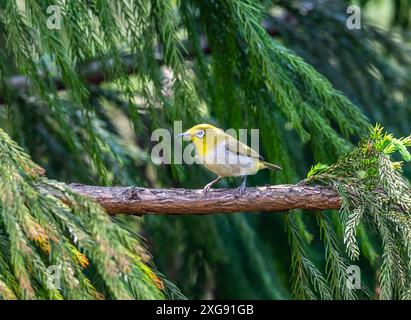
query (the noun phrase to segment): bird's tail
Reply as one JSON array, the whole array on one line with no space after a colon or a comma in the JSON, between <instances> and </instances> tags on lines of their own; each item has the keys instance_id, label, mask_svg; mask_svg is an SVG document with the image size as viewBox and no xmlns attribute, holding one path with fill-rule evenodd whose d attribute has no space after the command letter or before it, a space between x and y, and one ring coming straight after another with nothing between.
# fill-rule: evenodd
<instances>
[{"instance_id":1,"label":"bird's tail","mask_svg":"<svg viewBox=\"0 0 411 320\"><path fill-rule=\"evenodd\" d=\"M266 168L274 171L278 170L282 170L282 168L278 166L265 161L262 161L260 162L261 168Z\"/></svg>"}]
</instances>

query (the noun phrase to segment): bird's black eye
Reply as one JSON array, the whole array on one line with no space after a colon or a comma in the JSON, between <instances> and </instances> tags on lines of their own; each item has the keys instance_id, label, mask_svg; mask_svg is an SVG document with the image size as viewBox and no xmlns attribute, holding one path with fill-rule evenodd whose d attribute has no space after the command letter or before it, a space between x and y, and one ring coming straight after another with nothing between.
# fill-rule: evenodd
<instances>
[{"instance_id":1,"label":"bird's black eye","mask_svg":"<svg viewBox=\"0 0 411 320\"><path fill-rule=\"evenodd\" d=\"M203 137L205 133L204 130L199 130L196 132L196 136L199 138L202 138Z\"/></svg>"}]
</instances>

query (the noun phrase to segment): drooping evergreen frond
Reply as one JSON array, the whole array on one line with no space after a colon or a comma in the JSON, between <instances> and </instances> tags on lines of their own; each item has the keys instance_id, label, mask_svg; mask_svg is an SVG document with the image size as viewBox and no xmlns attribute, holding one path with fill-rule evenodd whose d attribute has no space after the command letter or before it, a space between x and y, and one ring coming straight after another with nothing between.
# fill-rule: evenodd
<instances>
[{"instance_id":1,"label":"drooping evergreen frond","mask_svg":"<svg viewBox=\"0 0 411 320\"><path fill-rule=\"evenodd\" d=\"M285 214L285 220L288 231L291 250L291 255L292 259L291 270L292 293L295 298L300 299L316 299L318 294L320 298L329 300L334 299L330 288L322 274L312 262L308 258L303 245L304 243L300 234L299 233L300 231L296 223L296 219L290 214Z\"/></svg>"},{"instance_id":2,"label":"drooping evergreen frond","mask_svg":"<svg viewBox=\"0 0 411 320\"><path fill-rule=\"evenodd\" d=\"M356 30L348 30L346 23L346 11L350 1L327 1L325 6L323 1L312 1L306 6L299 1L278 1L276 14L270 15L266 22L285 42L287 46L303 57L321 73L331 81L334 87L342 91L359 106L373 122L383 122L386 128L398 134L406 134L409 128L400 119L411 116L409 108L410 86L410 48L405 44L409 42L409 36L405 33L398 32L394 30L390 31L389 35L379 27L368 22L366 16L366 7L361 5L361 28ZM307 37L306 32L309 28L311 36ZM382 108L375 108L381 104Z\"/></svg>"},{"instance_id":3,"label":"drooping evergreen frond","mask_svg":"<svg viewBox=\"0 0 411 320\"><path fill-rule=\"evenodd\" d=\"M361 30L347 30L346 25L346 10L351 1L251 1L247 0L215 1L93 0L89 1L9 0L0 2L0 104L0 126L47 172L47 176L59 181L95 184L182 187L203 187L212 177L196 166L180 165L154 165L150 158L151 147L150 134L157 128L173 129L173 120L183 120L183 130L196 123L209 122L223 128L256 128L260 130L260 151L267 160L283 167L282 174L260 173L249 178L250 184L293 183L302 179L313 162L332 163L353 150L353 142L366 133L369 120L383 123L386 128L398 135L409 134L410 100L411 93L409 41L406 35L407 28L385 31L371 24L363 17ZM119 218L120 222L130 222L130 229L144 232L158 268L190 298L246 298L281 299L293 297L316 298L353 298L361 296L340 287L347 258L360 258L359 264L369 271L367 285L373 285L373 274L382 252L384 264L381 275L381 297L406 297L411 293L392 281L394 272L406 284L409 250L401 245L407 237L406 224L396 230L402 215L370 215L363 196L371 193L360 184L342 184L337 181L334 185L343 198L341 217L331 214L331 222L300 213L284 218L261 214L238 216ZM405 187L395 171L388 170L387 158L381 157L381 184L394 200ZM1 261L0 289L4 297L21 297L12 289L19 286L8 263L8 250L3 250L6 262ZM47 29L47 7L55 4L61 9L62 19L61 29ZM342 171L355 172L357 152L349 162L345 156L335 164ZM98 292L106 293L109 289L97 287L101 277L86 276ZM8 234L3 232L0 236L0 250L11 246ZM76 218L78 233L91 225ZM401 3L401 10L393 11L399 18L408 6ZM311 171L314 177L326 168L317 166ZM404 155L403 144L391 140ZM128 289L135 298L141 288ZM17 252L14 259L23 262L24 257ZM33 220L41 226L43 214ZM54 184L48 187L55 191L63 186ZM223 188L232 185L232 181L220 183ZM72 220L61 221L61 230ZM44 277L40 271L35 281L39 282ZM122 288L116 290L117 296L125 294ZM404 166L404 175L409 177L409 168ZM94 266L92 274L102 271ZM404 261L394 267L392 261ZM96 261L102 257L96 251ZM345 242L347 257L342 249Z\"/></svg>"},{"instance_id":4,"label":"drooping evergreen frond","mask_svg":"<svg viewBox=\"0 0 411 320\"><path fill-rule=\"evenodd\" d=\"M407 149L411 144L411 136L397 140L390 134L383 133L382 127L378 125L371 129L370 137L362 141L356 150L341 158L335 165L318 167L316 173L311 172L307 182L320 182L335 187L342 199L340 213L344 229L344 241L348 255L353 260L359 260L360 251L357 241L357 232L362 221L372 224L382 238L383 251L380 281L380 298L385 299L408 298L411 272L410 266L411 210L411 190L401 174L402 163L392 161L391 157L394 152L398 152L404 160L409 161L410 154ZM332 264L334 270L336 264Z\"/></svg>"},{"instance_id":5,"label":"drooping evergreen frond","mask_svg":"<svg viewBox=\"0 0 411 320\"><path fill-rule=\"evenodd\" d=\"M30 159L2 130L0 133L1 165L0 189L1 193L0 218L0 262L2 267L0 272L1 294L3 298L17 297L21 299L89 299L111 298L120 299L164 299L164 284L150 267L149 261L144 260L143 249L137 238L130 232L114 223L99 205L70 191L67 187L42 176L43 170L34 164Z\"/></svg>"}]
</instances>

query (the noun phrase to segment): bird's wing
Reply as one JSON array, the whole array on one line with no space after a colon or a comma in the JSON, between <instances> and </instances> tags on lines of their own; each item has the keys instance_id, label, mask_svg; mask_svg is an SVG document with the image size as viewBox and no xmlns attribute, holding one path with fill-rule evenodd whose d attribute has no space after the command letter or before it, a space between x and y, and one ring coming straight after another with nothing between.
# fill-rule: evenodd
<instances>
[{"instance_id":1,"label":"bird's wing","mask_svg":"<svg viewBox=\"0 0 411 320\"><path fill-rule=\"evenodd\" d=\"M225 146L226 150L227 150L238 155L249 156L247 157L257 158L261 160L264 160L262 156L253 149L244 144L232 137L228 135L227 136L225 140Z\"/></svg>"}]
</instances>

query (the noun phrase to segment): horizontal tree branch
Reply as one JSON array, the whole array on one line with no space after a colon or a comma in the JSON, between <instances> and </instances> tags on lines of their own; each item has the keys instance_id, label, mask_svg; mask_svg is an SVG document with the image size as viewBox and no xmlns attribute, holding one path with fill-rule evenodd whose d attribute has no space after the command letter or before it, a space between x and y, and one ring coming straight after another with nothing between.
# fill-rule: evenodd
<instances>
[{"instance_id":1,"label":"horizontal tree branch","mask_svg":"<svg viewBox=\"0 0 411 320\"><path fill-rule=\"evenodd\" d=\"M321 186L293 185L281 185L247 188L244 194L238 194L237 189L213 189L205 196L201 189L154 189L135 187L108 187L90 186L78 184L70 184L69 187L74 191L91 198L99 203L110 214L119 214L142 215L150 214L165 215L204 214L221 213L275 211L285 211L294 209L315 210L340 209L340 198L337 192L332 188Z\"/></svg>"}]
</instances>

